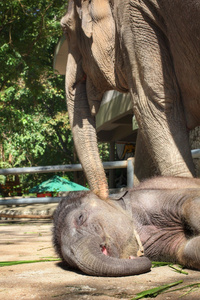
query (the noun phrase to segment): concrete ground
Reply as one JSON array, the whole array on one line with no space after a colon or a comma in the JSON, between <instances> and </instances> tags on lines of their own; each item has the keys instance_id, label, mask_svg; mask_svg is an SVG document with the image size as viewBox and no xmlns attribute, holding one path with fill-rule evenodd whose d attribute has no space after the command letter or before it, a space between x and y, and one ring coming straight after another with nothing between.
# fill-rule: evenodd
<instances>
[{"instance_id":1,"label":"concrete ground","mask_svg":"<svg viewBox=\"0 0 200 300\"><path fill-rule=\"evenodd\" d=\"M141 291L182 280L184 282L176 287L170 289L167 293L162 293L155 298L159 300L167 299L171 300L178 299L196 299L200 300L200 288L194 289L191 293L184 295L189 289L180 290L180 291L169 292L170 290L190 284L200 283L200 272L190 270L186 270L189 275L180 274L176 272L168 266L153 268L151 272L142 275L113 278L109 277L108 278L88 276L82 273L66 269L61 262L52 261L50 262L42 262L2 267L0 269L0 299L4 300L33 299L70 299L103 300L132 299ZM51 221L47 220L42 221L32 220L0 220L0 261L35 260L56 257L51 241L52 237L51 230L52 226Z\"/></svg>"}]
</instances>

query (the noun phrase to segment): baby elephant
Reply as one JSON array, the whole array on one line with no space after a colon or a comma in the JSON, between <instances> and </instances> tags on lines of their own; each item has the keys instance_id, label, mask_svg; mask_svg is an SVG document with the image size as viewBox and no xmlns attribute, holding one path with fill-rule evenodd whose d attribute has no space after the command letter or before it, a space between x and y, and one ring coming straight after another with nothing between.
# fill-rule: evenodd
<instances>
[{"instance_id":1,"label":"baby elephant","mask_svg":"<svg viewBox=\"0 0 200 300\"><path fill-rule=\"evenodd\" d=\"M60 202L54 215L53 242L56 250L60 257L71 267L77 268L90 275L105 276L119 276L139 274L150 271L151 265L150 260L179 263L187 267L200 270L200 179L178 178L170 178L160 177L145 181L137 187L122 193L114 195L107 201L100 200L96 195L91 192L80 192L72 193ZM138 257L144 253L144 256Z\"/></svg>"}]
</instances>

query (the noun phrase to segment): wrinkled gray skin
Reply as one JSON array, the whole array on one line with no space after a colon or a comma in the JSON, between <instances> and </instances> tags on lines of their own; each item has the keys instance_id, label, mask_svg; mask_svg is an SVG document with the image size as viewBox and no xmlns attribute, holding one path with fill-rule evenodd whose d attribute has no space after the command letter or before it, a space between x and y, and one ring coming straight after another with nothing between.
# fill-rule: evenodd
<instances>
[{"instance_id":1,"label":"wrinkled gray skin","mask_svg":"<svg viewBox=\"0 0 200 300\"><path fill-rule=\"evenodd\" d=\"M135 173L138 180L156 175L194 177L194 168L190 152L188 137L188 130L200 125L200 86L199 82L200 74L200 6L198 0L141 0L89 0L69 0L68 13L62 18L61 23L68 41L68 54L66 74L66 89L68 109L75 144L79 158L87 177L91 190L105 200L108 196L108 186L98 151L95 126L95 116L98 111L104 92L114 89L124 93L130 92L133 103L133 108L139 127L135 163Z\"/></svg>"},{"instance_id":2,"label":"wrinkled gray skin","mask_svg":"<svg viewBox=\"0 0 200 300\"><path fill-rule=\"evenodd\" d=\"M66 262L68 266L79 269L88 274L100 276L120 276L140 274L149 271L151 267L151 260L158 261L177 262L187 267L200 270L200 179L180 178L160 178L150 179L133 189L114 196L113 200L103 201L91 192L81 192L73 193L61 201L54 215L53 241L55 248L60 257ZM135 237L135 233L134 228L139 236L144 249L144 257L136 257L139 248L139 244Z\"/></svg>"}]
</instances>

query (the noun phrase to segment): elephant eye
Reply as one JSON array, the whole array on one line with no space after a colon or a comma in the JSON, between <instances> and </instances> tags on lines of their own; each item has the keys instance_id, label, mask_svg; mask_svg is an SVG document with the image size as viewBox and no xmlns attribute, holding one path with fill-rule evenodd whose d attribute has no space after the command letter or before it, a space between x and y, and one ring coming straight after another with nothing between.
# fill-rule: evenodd
<instances>
[{"instance_id":1,"label":"elephant eye","mask_svg":"<svg viewBox=\"0 0 200 300\"><path fill-rule=\"evenodd\" d=\"M83 212L82 212L78 214L76 218L76 223L79 227L80 226L86 221L86 216L87 215L83 214Z\"/></svg>"}]
</instances>

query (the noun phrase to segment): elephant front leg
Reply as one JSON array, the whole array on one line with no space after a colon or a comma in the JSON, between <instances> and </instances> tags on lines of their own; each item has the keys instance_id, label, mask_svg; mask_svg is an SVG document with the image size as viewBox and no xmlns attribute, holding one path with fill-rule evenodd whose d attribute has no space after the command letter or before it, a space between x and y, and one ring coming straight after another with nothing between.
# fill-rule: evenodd
<instances>
[{"instance_id":1,"label":"elephant front leg","mask_svg":"<svg viewBox=\"0 0 200 300\"><path fill-rule=\"evenodd\" d=\"M138 156L142 155L142 150L140 154L137 149L136 165L137 167L135 171L139 180L145 177L146 169L145 165L149 155L153 163L153 167L158 175L169 176L181 176L190 177L195 175L189 144L188 133L181 100L181 93L179 90L170 50L169 43L166 36L158 26L157 22L149 12L141 7L137 7L137 1L132 3L133 17L130 29L131 33L124 36L127 54L129 58L127 62L128 75L130 90L132 95L134 112L140 129L140 134L144 144L145 150L145 155L138 160L145 162L141 164L142 170L138 171L140 167L137 163ZM153 173L148 170L148 173ZM130 41L131 36L132 44Z\"/></svg>"}]
</instances>

